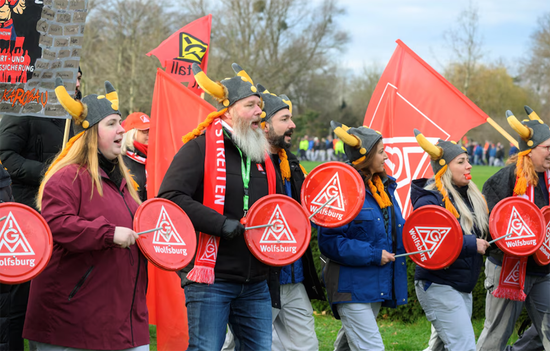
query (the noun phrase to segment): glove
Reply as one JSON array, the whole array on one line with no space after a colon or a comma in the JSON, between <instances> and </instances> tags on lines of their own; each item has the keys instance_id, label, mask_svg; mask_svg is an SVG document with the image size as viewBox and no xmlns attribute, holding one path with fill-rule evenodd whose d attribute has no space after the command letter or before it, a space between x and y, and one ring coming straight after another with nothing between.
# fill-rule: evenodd
<instances>
[{"instance_id":1,"label":"glove","mask_svg":"<svg viewBox=\"0 0 550 351\"><path fill-rule=\"evenodd\" d=\"M224 223L223 222L221 237L228 240L232 240L238 236L243 235L245 231L245 227L240 223L240 221L233 219L226 219Z\"/></svg>"}]
</instances>

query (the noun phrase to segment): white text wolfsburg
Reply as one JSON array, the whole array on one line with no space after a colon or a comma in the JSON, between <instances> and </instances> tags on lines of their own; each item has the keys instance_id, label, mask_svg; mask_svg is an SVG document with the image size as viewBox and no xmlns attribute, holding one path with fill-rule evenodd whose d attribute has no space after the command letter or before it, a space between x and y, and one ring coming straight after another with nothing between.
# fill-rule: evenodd
<instances>
[{"instance_id":1,"label":"white text wolfsburg","mask_svg":"<svg viewBox=\"0 0 550 351\"><path fill-rule=\"evenodd\" d=\"M287 246L280 244L272 244L270 245L260 245L260 248L261 252L279 252L283 253L288 252L296 253L296 246Z\"/></svg>"},{"instance_id":2,"label":"white text wolfsburg","mask_svg":"<svg viewBox=\"0 0 550 351\"><path fill-rule=\"evenodd\" d=\"M156 253L176 254L186 256L187 254L186 249L182 248L175 248L164 246L160 247L155 245L153 245L154 248Z\"/></svg>"},{"instance_id":3,"label":"white text wolfsburg","mask_svg":"<svg viewBox=\"0 0 550 351\"><path fill-rule=\"evenodd\" d=\"M526 240L516 241L506 242L507 247L528 246L526 245L536 245L536 239L532 239L534 240Z\"/></svg>"}]
</instances>

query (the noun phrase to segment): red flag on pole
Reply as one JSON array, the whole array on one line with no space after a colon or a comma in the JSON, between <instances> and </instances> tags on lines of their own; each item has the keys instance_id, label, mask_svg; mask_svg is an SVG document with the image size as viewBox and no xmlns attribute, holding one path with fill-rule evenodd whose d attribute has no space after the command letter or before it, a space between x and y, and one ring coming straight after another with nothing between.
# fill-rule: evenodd
<instances>
[{"instance_id":1,"label":"red flag on pole","mask_svg":"<svg viewBox=\"0 0 550 351\"><path fill-rule=\"evenodd\" d=\"M188 133L204 120L209 113L215 110L213 106L193 93L170 75L158 68L155 86L151 114L151 120L147 168L148 198L153 198L157 194L165 174L174 156L183 145L182 136ZM149 310L150 324L157 324L157 349L161 351L182 350L187 349L188 337L187 317L184 292L181 286L179 277L173 272L161 270L149 263L149 284L147 296L147 302Z\"/></svg>"},{"instance_id":2,"label":"red flag on pole","mask_svg":"<svg viewBox=\"0 0 550 351\"><path fill-rule=\"evenodd\" d=\"M425 62L400 40L396 40L398 45L383 73L372 96L365 115L364 125L381 132L384 137L385 150L389 158L386 162L388 173L396 178L398 183L396 196L404 215L408 216L411 210L409 190L412 180L433 175L429 161L429 157L416 142L413 129L417 127L433 144L439 139L457 141L469 130L486 122L488 116L470 100Z\"/></svg>"},{"instance_id":3,"label":"red flag on pole","mask_svg":"<svg viewBox=\"0 0 550 351\"><path fill-rule=\"evenodd\" d=\"M153 55L157 57L165 70L175 79L179 82L189 82L189 87L195 94L200 95L202 89L196 84L194 76L191 69L192 64L196 63L200 65L202 70L206 73L208 60L210 38L211 34L211 23L212 15L208 15L198 19L183 27L161 43L159 46L147 54L149 56Z\"/></svg>"}]
</instances>

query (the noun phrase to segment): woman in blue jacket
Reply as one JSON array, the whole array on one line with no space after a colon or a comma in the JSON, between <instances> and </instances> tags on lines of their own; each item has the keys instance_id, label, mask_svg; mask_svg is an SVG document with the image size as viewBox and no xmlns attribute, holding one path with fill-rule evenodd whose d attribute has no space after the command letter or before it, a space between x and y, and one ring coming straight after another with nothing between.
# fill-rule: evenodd
<instances>
[{"instance_id":1,"label":"woman in blue jacket","mask_svg":"<svg viewBox=\"0 0 550 351\"><path fill-rule=\"evenodd\" d=\"M350 128L333 121L331 125L338 137L345 143L344 148L346 155L353 166L363 177L365 185L365 201L360 213L351 223L338 228L318 228L318 241L321 252L328 258L323 274L331 306L335 317L342 320L342 326L351 350L384 350L384 345L376 323L376 317L381 307L394 307L407 303L407 287L406 262L404 257L395 258L395 253L404 253L402 241L402 227L404 222L400 208L394 197L396 186L395 179L386 175L384 163L387 158L380 133L366 127Z\"/></svg>"},{"instance_id":2,"label":"woman in blue jacket","mask_svg":"<svg viewBox=\"0 0 550 351\"><path fill-rule=\"evenodd\" d=\"M446 208L459 220L463 236L463 247L457 260L448 267L438 270L430 270L417 266L415 272L415 288L418 299L426 314L427 319L432 323L432 334L429 342L431 351L437 350L476 351L474 330L471 323L472 307L472 291L478 279L483 261L482 256L489 245L485 239L488 232L488 209L482 194L471 180L470 171L472 167L469 162L466 149L453 142L440 140L436 145L432 144L415 128L415 135L419 144L431 156L431 164L435 175L434 179L419 179L413 181L411 189L411 201L414 209L427 205L438 205Z\"/></svg>"}]
</instances>

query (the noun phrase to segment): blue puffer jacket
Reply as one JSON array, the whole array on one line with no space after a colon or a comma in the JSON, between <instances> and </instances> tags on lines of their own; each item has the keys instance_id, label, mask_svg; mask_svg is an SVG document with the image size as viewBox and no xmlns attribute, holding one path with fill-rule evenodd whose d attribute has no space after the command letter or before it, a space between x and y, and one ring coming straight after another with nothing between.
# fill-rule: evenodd
<instances>
[{"instance_id":1,"label":"blue puffer jacket","mask_svg":"<svg viewBox=\"0 0 550 351\"><path fill-rule=\"evenodd\" d=\"M475 235L463 235L463 245L462 250L457 260L448 267L440 270L430 270L417 266L415 272L415 280L423 280L444 285L448 285L461 292L468 293L472 292L478 279L483 261L482 255L477 253L477 245L476 240L481 234L477 228L474 228ZM411 202L414 209L427 205L435 205L444 207L442 195L436 190L430 190L424 189L428 179L413 180L411 187ZM471 208L469 201L465 199L466 204ZM454 201L451 197L451 202L455 205Z\"/></svg>"},{"instance_id":2,"label":"blue puffer jacket","mask_svg":"<svg viewBox=\"0 0 550 351\"><path fill-rule=\"evenodd\" d=\"M389 228L385 229L383 213L369 189L367 189L364 204L358 216L350 223L341 227L332 229L320 227L318 231L318 242L321 253L329 259L323 271L323 277L333 312L336 318L340 318L335 305L341 303L369 303L382 302L384 307L394 307L407 303L407 277L405 257L397 258L395 262L390 262L381 267L382 249L389 252L401 253L405 252L402 241L402 229L404 222L399 206L394 197L396 187L395 178L388 177L387 182L390 196L393 206L389 208ZM392 241L392 236L396 238L396 242Z\"/></svg>"}]
</instances>

